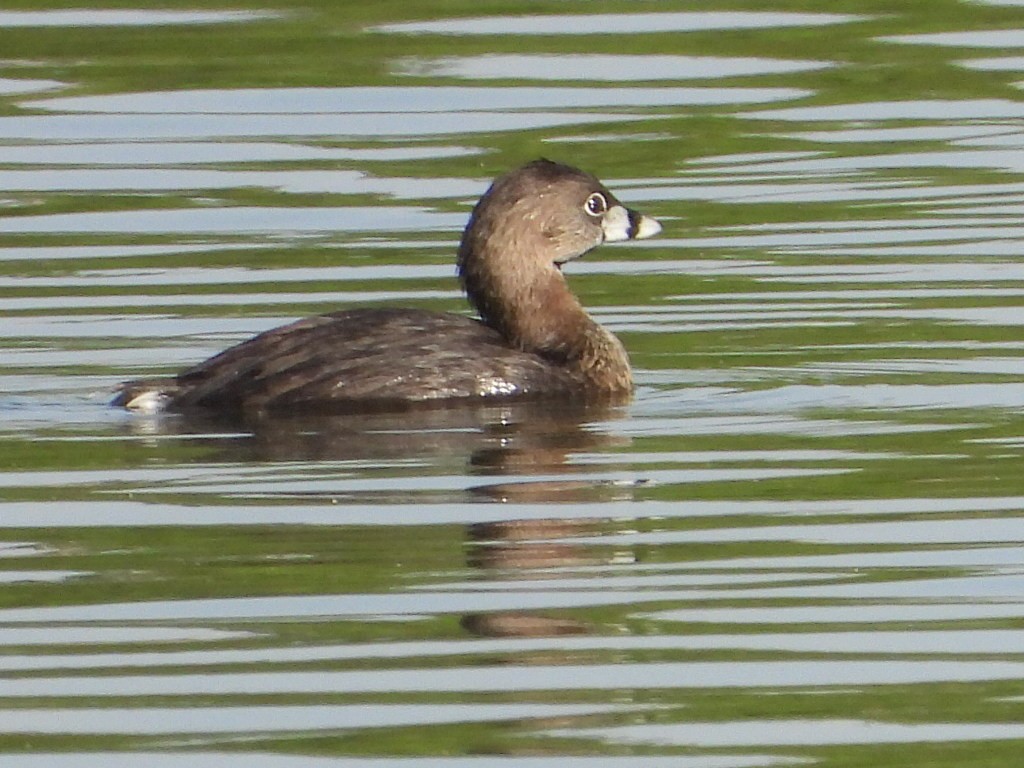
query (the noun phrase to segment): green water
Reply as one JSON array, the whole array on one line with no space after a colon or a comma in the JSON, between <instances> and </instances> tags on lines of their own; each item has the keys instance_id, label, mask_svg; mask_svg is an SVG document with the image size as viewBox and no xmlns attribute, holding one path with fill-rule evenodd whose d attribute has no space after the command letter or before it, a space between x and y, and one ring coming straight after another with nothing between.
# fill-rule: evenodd
<instances>
[{"instance_id":1,"label":"green water","mask_svg":"<svg viewBox=\"0 0 1024 768\"><path fill-rule=\"evenodd\" d=\"M231 8L165 3L156 12L108 2L103 13L30 2L0 10L0 765L5 766L551 766L1018 766L1024 743L1024 342L1021 338L1024 228L1024 7L1008 2L713 3L234 3ZM513 407L286 422L254 429L125 414L105 406L117 381L175 370L293 317L357 305L402 305L465 312L453 275L453 250L472 203L497 173L541 155L595 172L627 203L663 221L660 238L603 248L565 269L584 304L627 345L639 386L633 403L619 408Z\"/></svg>"}]
</instances>

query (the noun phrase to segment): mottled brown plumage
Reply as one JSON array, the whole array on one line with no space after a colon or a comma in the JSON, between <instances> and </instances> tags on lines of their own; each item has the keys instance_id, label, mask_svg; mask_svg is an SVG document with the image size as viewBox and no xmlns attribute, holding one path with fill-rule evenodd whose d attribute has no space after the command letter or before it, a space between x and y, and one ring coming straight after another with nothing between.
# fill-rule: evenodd
<instances>
[{"instance_id":1,"label":"mottled brown plumage","mask_svg":"<svg viewBox=\"0 0 1024 768\"><path fill-rule=\"evenodd\" d=\"M113 403L135 409L203 410L234 414L319 410L330 411L392 410L416 405L533 397L608 399L627 398L633 387L628 357L619 340L592 320L570 291L561 272L561 263L577 258L604 241L651 236L661 228L655 221L624 208L596 178L570 167L540 159L498 178L475 207L459 248L458 269L461 282L481 319L414 309L352 309L304 319L260 334L170 378L141 380L122 385Z\"/></svg>"}]
</instances>

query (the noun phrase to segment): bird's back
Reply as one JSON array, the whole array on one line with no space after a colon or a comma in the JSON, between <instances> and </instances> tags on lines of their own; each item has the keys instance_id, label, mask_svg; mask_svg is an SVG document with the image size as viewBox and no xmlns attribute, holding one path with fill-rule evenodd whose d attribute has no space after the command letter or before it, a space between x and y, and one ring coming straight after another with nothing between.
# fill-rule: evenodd
<instances>
[{"instance_id":1,"label":"bird's back","mask_svg":"<svg viewBox=\"0 0 1024 768\"><path fill-rule=\"evenodd\" d=\"M171 378L131 381L122 386L116 402L127 407L149 408L153 403L172 411L213 410L224 413L252 413L319 409L337 412L400 408L439 402L570 395L586 386L578 370L511 347L498 332L471 317L412 309L353 309L312 317L262 333Z\"/></svg>"}]
</instances>

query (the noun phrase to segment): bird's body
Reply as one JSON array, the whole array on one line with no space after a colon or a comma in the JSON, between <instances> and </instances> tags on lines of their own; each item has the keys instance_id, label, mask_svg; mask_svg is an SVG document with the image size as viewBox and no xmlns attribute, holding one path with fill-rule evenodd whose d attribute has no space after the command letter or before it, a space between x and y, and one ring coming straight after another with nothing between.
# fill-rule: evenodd
<instances>
[{"instance_id":1,"label":"bird's body","mask_svg":"<svg viewBox=\"0 0 1024 768\"><path fill-rule=\"evenodd\" d=\"M547 161L535 161L498 179L476 207L459 248L459 276L481 320L455 314L403 308L352 309L311 317L262 333L170 378L139 380L122 384L114 403L136 410L209 411L231 415L318 410L333 412L400 409L422 405L519 398L618 399L629 396L633 386L628 357L620 342L586 313L566 284L560 266L605 241L651 236L661 228L654 220L624 209L594 177L572 168Z\"/></svg>"}]
</instances>

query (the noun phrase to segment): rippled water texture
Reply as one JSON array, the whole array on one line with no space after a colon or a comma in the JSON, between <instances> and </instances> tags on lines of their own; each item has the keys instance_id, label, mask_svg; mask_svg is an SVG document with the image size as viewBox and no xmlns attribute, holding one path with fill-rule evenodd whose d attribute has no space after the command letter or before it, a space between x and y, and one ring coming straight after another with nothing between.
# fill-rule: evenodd
<instances>
[{"instance_id":1,"label":"rippled water texture","mask_svg":"<svg viewBox=\"0 0 1024 768\"><path fill-rule=\"evenodd\" d=\"M1024 115L1024 3L1001 1L721 3L326 3L245 4L226 9L57 8L37 1L0 14L0 768L193 767L735 768L761 766L1020 766L1024 752ZM453 275L453 251L472 204L497 173L540 155L585 167L665 227L660 238L606 247L565 269L583 301L629 348L639 385L634 403L616 408L516 406L289 420L252 427L124 414L105 405L117 381L172 371L291 318L351 306L394 304L466 312Z\"/></svg>"}]
</instances>

